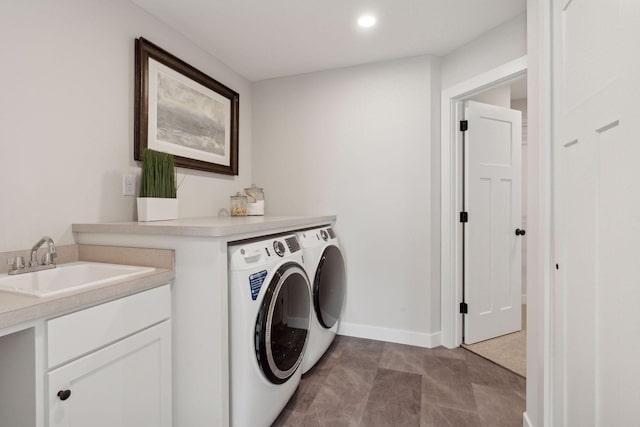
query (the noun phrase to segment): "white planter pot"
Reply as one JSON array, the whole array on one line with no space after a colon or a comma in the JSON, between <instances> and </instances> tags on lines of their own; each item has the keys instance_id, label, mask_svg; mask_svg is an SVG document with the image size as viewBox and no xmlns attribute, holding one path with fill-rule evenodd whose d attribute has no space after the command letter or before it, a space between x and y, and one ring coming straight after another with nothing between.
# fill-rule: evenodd
<instances>
[{"instance_id":1,"label":"white planter pot","mask_svg":"<svg viewBox=\"0 0 640 427\"><path fill-rule=\"evenodd\" d=\"M148 198L137 198L138 221L151 221L172 220L178 218L178 198Z\"/></svg>"}]
</instances>

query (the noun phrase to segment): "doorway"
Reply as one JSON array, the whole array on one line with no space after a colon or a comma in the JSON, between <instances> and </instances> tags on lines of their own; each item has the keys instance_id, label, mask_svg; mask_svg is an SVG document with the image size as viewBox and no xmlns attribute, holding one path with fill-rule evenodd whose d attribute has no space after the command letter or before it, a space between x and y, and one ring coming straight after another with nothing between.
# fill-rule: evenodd
<instances>
[{"instance_id":1,"label":"doorway","mask_svg":"<svg viewBox=\"0 0 640 427\"><path fill-rule=\"evenodd\" d=\"M526 378L526 257L527 119L526 75L516 80L498 85L463 101L465 130L461 137L462 203L466 222L462 222L462 270L464 314L463 329L463 347Z\"/></svg>"},{"instance_id":2,"label":"doorway","mask_svg":"<svg viewBox=\"0 0 640 427\"><path fill-rule=\"evenodd\" d=\"M459 222L459 215L462 211L462 172L460 162L462 152L458 129L459 122L463 117L463 102L499 86L512 83L526 76L527 70L527 57L522 57L445 90L442 94L441 127L442 131L441 152L441 251L442 255L441 264L441 319L442 325L441 342L445 347L454 348L460 346L463 341L463 317L460 304L463 300L462 245L462 229ZM525 211L531 210L526 206Z\"/></svg>"}]
</instances>

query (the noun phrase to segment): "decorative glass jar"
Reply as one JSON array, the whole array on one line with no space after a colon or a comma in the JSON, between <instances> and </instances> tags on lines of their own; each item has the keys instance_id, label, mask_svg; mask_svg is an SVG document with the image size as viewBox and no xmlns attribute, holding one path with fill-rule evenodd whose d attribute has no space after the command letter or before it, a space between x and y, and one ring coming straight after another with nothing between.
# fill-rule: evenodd
<instances>
[{"instance_id":1,"label":"decorative glass jar","mask_svg":"<svg viewBox=\"0 0 640 427\"><path fill-rule=\"evenodd\" d=\"M248 200L247 196L237 192L236 195L230 197L231 216L247 216L247 206Z\"/></svg>"},{"instance_id":2,"label":"decorative glass jar","mask_svg":"<svg viewBox=\"0 0 640 427\"><path fill-rule=\"evenodd\" d=\"M263 188L259 188L254 184L249 188L245 188L244 191L247 196L248 200L247 211L247 215L260 216L264 215L264 193Z\"/></svg>"}]
</instances>

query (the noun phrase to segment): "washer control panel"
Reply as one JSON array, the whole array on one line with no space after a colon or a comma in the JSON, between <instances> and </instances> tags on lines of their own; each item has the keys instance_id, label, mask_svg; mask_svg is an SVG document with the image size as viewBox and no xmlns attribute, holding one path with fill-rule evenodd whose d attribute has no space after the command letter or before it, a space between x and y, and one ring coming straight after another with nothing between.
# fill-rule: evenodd
<instances>
[{"instance_id":1,"label":"washer control panel","mask_svg":"<svg viewBox=\"0 0 640 427\"><path fill-rule=\"evenodd\" d=\"M239 241L231 243L228 248L229 265L231 269L244 268L249 267L254 268L274 262L281 258L291 256L302 250L299 239L294 235L288 235L261 240L253 239L249 241Z\"/></svg>"},{"instance_id":2,"label":"washer control panel","mask_svg":"<svg viewBox=\"0 0 640 427\"><path fill-rule=\"evenodd\" d=\"M300 250L300 245L297 238L294 236L285 239L285 241L291 253L294 253Z\"/></svg>"},{"instance_id":3,"label":"washer control panel","mask_svg":"<svg viewBox=\"0 0 640 427\"><path fill-rule=\"evenodd\" d=\"M284 244L280 241L277 240L273 242L273 247L274 251L278 256L283 257L285 253L286 250Z\"/></svg>"},{"instance_id":4,"label":"washer control panel","mask_svg":"<svg viewBox=\"0 0 640 427\"><path fill-rule=\"evenodd\" d=\"M326 230L322 229L321 231L320 229L320 235L323 240L326 241L328 240L329 236Z\"/></svg>"}]
</instances>

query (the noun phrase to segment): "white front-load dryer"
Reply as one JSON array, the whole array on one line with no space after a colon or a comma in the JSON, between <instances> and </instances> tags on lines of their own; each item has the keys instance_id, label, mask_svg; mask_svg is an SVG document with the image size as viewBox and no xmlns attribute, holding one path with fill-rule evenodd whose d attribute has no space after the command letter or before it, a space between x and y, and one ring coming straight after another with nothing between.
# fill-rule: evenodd
<instances>
[{"instance_id":1,"label":"white front-load dryer","mask_svg":"<svg viewBox=\"0 0 640 427\"><path fill-rule=\"evenodd\" d=\"M346 277L344 260L338 239L332 227L325 226L323 227L300 231L296 233L303 251L305 268L311 283L313 310L310 329L309 342L301 366L303 374L312 368L323 355L331 344L335 337L346 290Z\"/></svg>"},{"instance_id":2,"label":"white front-load dryer","mask_svg":"<svg viewBox=\"0 0 640 427\"><path fill-rule=\"evenodd\" d=\"M232 244L228 248L229 269L230 351L230 414L232 427L251 427L270 426L294 393L300 381L301 371L299 367L308 342L311 311L310 284L303 266L302 252L295 234L276 238Z\"/></svg>"}]
</instances>

